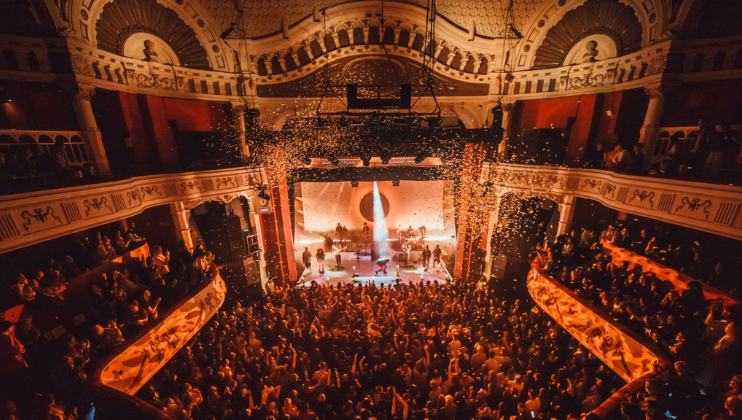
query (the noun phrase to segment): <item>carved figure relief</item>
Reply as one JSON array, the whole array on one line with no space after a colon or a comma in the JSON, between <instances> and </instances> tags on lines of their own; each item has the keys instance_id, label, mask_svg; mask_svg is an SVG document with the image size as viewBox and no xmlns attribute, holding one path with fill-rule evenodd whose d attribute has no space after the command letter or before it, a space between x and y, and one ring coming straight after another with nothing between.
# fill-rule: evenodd
<instances>
[{"instance_id":1,"label":"carved figure relief","mask_svg":"<svg viewBox=\"0 0 742 420\"><path fill-rule=\"evenodd\" d=\"M45 210L41 208L37 208L31 211L23 211L20 216L26 221L23 225L24 229L28 232L34 220L39 223L45 224L50 217L55 220L61 224L63 224L62 219L55 214L55 210L51 206L47 206Z\"/></svg>"}]
</instances>

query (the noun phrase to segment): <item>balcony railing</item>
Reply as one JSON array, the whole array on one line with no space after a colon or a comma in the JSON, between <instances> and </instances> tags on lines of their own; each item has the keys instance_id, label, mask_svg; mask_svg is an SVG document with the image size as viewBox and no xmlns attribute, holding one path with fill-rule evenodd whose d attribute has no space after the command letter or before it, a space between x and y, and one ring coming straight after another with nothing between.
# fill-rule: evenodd
<instances>
[{"instance_id":1,"label":"balcony railing","mask_svg":"<svg viewBox=\"0 0 742 420\"><path fill-rule=\"evenodd\" d=\"M183 202L190 208L203 201L215 200L228 202L240 195L252 196L261 183L261 172L257 167L138 177L127 180L5 196L0 197L0 253L7 252L138 214L151 207Z\"/></svg>"},{"instance_id":2,"label":"balcony railing","mask_svg":"<svg viewBox=\"0 0 742 420\"><path fill-rule=\"evenodd\" d=\"M45 154L52 154L55 142L60 141L64 142L66 154L67 158L72 165L81 166L88 162L88 155L83 140L79 131L37 130L0 130L0 151L7 155L16 154L24 147L39 147Z\"/></svg>"},{"instance_id":3,"label":"balcony railing","mask_svg":"<svg viewBox=\"0 0 742 420\"><path fill-rule=\"evenodd\" d=\"M483 182L491 182L493 186L489 193L492 198L497 194L513 193L525 196L541 196L554 199L566 195L579 197L597 201L610 208L739 240L742 239L742 192L742 187L711 184L619 174L602 170L508 164L495 164L485 167Z\"/></svg>"}]
</instances>

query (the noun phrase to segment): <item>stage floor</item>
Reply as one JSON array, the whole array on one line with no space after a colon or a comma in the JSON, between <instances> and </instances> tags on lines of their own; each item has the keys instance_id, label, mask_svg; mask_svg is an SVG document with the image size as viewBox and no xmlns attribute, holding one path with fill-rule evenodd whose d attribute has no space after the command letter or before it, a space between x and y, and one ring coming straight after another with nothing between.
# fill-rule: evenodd
<instances>
[{"instance_id":1,"label":"stage floor","mask_svg":"<svg viewBox=\"0 0 742 420\"><path fill-rule=\"evenodd\" d=\"M373 273L379 268L374 261L342 261L343 271L332 271L331 268L335 267L335 261L331 255L325 261L325 270L324 275L319 275L316 261L312 262L311 273L305 272L296 286L309 286L313 280L322 285L336 285L340 283L349 283L353 281L354 265L356 275L355 280L364 283L373 279L376 284L393 284L398 276L403 283L426 281L445 283L447 273L442 267L434 270L430 268L426 273L421 265L416 265L414 270L407 270L400 266L398 273L396 261L390 261L386 275L380 272L378 276Z\"/></svg>"}]
</instances>

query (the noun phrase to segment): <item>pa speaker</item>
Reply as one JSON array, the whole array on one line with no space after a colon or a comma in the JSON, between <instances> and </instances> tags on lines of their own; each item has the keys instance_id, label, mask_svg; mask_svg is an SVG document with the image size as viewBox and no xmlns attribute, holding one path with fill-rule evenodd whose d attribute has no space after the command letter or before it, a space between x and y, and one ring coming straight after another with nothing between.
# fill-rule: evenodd
<instances>
[{"instance_id":1,"label":"pa speaker","mask_svg":"<svg viewBox=\"0 0 742 420\"><path fill-rule=\"evenodd\" d=\"M559 165L563 164L566 154L566 145L567 141L562 130L556 129L524 129L521 134L520 138L511 139L510 152L511 160L517 163L541 165Z\"/></svg>"},{"instance_id":2,"label":"pa speaker","mask_svg":"<svg viewBox=\"0 0 742 420\"><path fill-rule=\"evenodd\" d=\"M229 247L230 258L231 262L244 260L248 255L243 237L243 232L240 219L237 215L231 215L226 217L224 223L224 229L228 247Z\"/></svg>"}]
</instances>

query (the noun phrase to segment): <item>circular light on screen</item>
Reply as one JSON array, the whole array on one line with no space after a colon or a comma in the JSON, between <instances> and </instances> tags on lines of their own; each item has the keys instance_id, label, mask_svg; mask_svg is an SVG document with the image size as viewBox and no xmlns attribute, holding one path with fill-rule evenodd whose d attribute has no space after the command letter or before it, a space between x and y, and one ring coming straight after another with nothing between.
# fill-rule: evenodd
<instances>
[{"instance_id":1,"label":"circular light on screen","mask_svg":"<svg viewBox=\"0 0 742 420\"><path fill-rule=\"evenodd\" d=\"M374 193L369 193L362 198L360 204L360 211L362 216L368 221L374 223ZM380 194L380 198L385 218L388 216L390 207L389 203L386 197L382 194Z\"/></svg>"}]
</instances>

